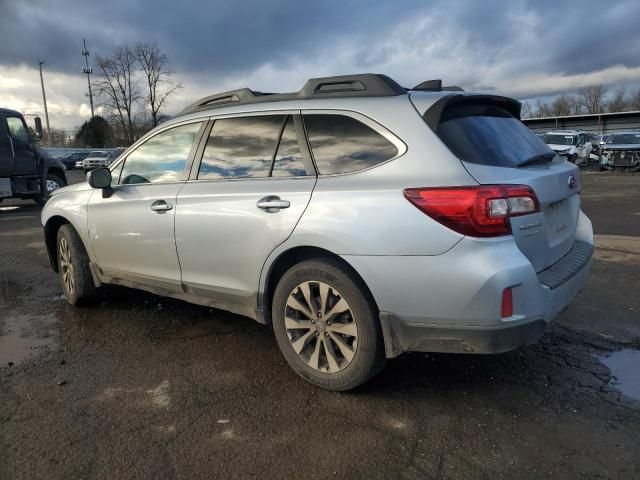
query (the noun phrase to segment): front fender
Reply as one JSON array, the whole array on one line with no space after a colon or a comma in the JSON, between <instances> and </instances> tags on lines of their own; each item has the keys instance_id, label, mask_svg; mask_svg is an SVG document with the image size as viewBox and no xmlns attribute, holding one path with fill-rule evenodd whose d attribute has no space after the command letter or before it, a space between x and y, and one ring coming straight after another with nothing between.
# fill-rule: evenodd
<instances>
[{"instance_id":1,"label":"front fender","mask_svg":"<svg viewBox=\"0 0 640 480\"><path fill-rule=\"evenodd\" d=\"M67 223L72 225L80 237L91 261L95 263L95 257L88 234L88 202L91 196L94 192L90 187L83 185L76 187L75 185L71 187L66 187L64 191L52 195L43 208L41 215L41 222L44 228L45 243L52 268L57 271L57 262L55 251L57 232L60 226Z\"/></svg>"}]
</instances>

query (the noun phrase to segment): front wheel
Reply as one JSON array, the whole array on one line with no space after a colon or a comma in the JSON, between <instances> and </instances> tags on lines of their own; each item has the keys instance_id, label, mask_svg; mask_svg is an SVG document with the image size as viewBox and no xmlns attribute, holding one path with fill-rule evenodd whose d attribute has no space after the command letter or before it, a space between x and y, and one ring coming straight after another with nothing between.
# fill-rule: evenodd
<instances>
[{"instance_id":1,"label":"front wheel","mask_svg":"<svg viewBox=\"0 0 640 480\"><path fill-rule=\"evenodd\" d=\"M45 182L45 193L34 197L35 202L41 207L45 205L48 199L52 192L67 185L63 178L61 178L54 174L47 174Z\"/></svg>"},{"instance_id":2,"label":"front wheel","mask_svg":"<svg viewBox=\"0 0 640 480\"><path fill-rule=\"evenodd\" d=\"M278 344L285 358L294 371L310 383L330 390L343 391L352 389L365 382L377 373L385 363L384 351L376 307L361 281L339 262L328 259L315 259L301 262L287 271L279 282L274 293L272 312L273 327Z\"/></svg>"},{"instance_id":3,"label":"front wheel","mask_svg":"<svg viewBox=\"0 0 640 480\"><path fill-rule=\"evenodd\" d=\"M89 259L81 239L75 230L71 225L67 224L60 227L57 237L57 252L59 277L65 298L70 304L74 305L82 298L93 296L96 290L91 273L89 265Z\"/></svg>"}]
</instances>

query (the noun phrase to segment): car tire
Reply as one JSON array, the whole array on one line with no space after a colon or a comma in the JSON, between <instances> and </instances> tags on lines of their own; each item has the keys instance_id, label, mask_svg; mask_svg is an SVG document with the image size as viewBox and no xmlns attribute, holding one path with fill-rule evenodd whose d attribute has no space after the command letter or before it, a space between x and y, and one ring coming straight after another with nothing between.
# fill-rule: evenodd
<instances>
[{"instance_id":1,"label":"car tire","mask_svg":"<svg viewBox=\"0 0 640 480\"><path fill-rule=\"evenodd\" d=\"M296 373L310 383L329 390L346 391L357 387L378 373L385 363L382 335L376 305L362 281L340 262L332 259L310 259L295 265L288 270L279 281L275 290L272 305L272 322L277 342L286 360Z\"/></svg>"},{"instance_id":2,"label":"car tire","mask_svg":"<svg viewBox=\"0 0 640 480\"><path fill-rule=\"evenodd\" d=\"M66 186L66 182L62 178L57 175L53 174L47 174L45 185L48 191L44 194L34 197L35 202L40 206L43 207L46 203L49 198L51 192L59 188ZM53 185L53 184L57 185L55 188L49 189L49 185Z\"/></svg>"},{"instance_id":3,"label":"car tire","mask_svg":"<svg viewBox=\"0 0 640 480\"><path fill-rule=\"evenodd\" d=\"M76 305L79 300L95 295L96 289L89 265L90 261L81 239L74 228L71 225L67 224L60 227L57 234L56 251L60 283L66 300L72 305Z\"/></svg>"}]
</instances>

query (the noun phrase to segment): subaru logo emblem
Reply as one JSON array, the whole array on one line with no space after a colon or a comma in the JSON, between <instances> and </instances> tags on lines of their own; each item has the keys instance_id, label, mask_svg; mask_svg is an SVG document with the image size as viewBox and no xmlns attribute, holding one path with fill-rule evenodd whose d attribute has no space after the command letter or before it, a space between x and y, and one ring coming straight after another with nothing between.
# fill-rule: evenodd
<instances>
[{"instance_id":1,"label":"subaru logo emblem","mask_svg":"<svg viewBox=\"0 0 640 480\"><path fill-rule=\"evenodd\" d=\"M574 176L572 174L568 179L568 186L570 189L574 189L576 185L576 180Z\"/></svg>"}]
</instances>

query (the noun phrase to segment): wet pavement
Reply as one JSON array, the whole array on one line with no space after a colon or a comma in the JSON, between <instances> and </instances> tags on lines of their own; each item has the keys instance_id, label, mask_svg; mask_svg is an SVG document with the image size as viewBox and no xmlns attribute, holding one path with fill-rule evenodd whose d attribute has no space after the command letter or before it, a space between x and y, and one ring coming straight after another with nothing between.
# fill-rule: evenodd
<instances>
[{"instance_id":1,"label":"wet pavement","mask_svg":"<svg viewBox=\"0 0 640 480\"><path fill-rule=\"evenodd\" d=\"M597 247L592 273L576 303L551 326L539 343L514 352L492 356L411 354L390 362L382 373L354 393L328 393L308 385L291 372L278 350L271 331L246 318L124 288L106 287L96 300L75 309L62 300L56 275L49 269L36 205L28 202L2 202L0 210L0 478L155 478L625 478L640 478L640 400L638 396L640 360L640 175L584 174L583 208L594 222Z\"/></svg>"},{"instance_id":2,"label":"wet pavement","mask_svg":"<svg viewBox=\"0 0 640 480\"><path fill-rule=\"evenodd\" d=\"M612 376L610 384L626 396L640 402L640 350L627 349L623 349L604 356L600 357L600 361L609 368Z\"/></svg>"}]
</instances>

